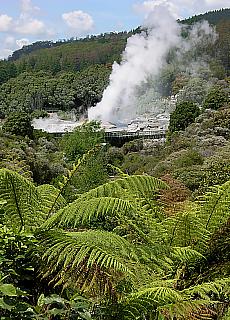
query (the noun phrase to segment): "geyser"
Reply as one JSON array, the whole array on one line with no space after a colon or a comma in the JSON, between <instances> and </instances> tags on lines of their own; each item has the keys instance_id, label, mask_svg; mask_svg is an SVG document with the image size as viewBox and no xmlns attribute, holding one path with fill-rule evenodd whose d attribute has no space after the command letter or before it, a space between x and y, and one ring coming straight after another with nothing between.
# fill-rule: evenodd
<instances>
[{"instance_id":1,"label":"geyser","mask_svg":"<svg viewBox=\"0 0 230 320\"><path fill-rule=\"evenodd\" d=\"M149 13L144 22L142 33L134 35L128 39L126 48L122 55L122 60L120 64L114 63L113 66L109 84L103 94L102 101L95 106L89 109L89 120L95 119L105 121L115 122L126 119L131 119L135 114L135 108L133 107L135 100L135 92L139 86L147 82L149 76L157 76L165 62L169 50L179 44L181 40L180 33L180 27L176 20L164 6L156 6L153 11Z\"/></svg>"}]
</instances>

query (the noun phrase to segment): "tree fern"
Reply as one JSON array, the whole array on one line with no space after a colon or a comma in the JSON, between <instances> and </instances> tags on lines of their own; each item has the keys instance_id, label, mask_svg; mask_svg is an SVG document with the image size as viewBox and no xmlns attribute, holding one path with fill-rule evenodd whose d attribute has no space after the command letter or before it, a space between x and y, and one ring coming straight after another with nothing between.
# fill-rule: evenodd
<instances>
[{"instance_id":1,"label":"tree fern","mask_svg":"<svg viewBox=\"0 0 230 320\"><path fill-rule=\"evenodd\" d=\"M186 247L190 246L196 250L200 250L202 252L206 250L211 233L206 229L204 224L202 220L197 215L196 209L189 208L187 212L178 213L175 217L171 217L164 220L162 224L166 231L167 235L167 242L172 246L177 246Z\"/></svg>"},{"instance_id":2,"label":"tree fern","mask_svg":"<svg viewBox=\"0 0 230 320\"><path fill-rule=\"evenodd\" d=\"M122 303L123 308L122 312L124 319L139 319L148 315L152 315L154 319L189 319L213 319L212 315L216 313L212 311L211 307L221 303L224 304L229 298L229 279L221 279L213 282L205 283L182 290L176 290L174 281L163 281L157 282L150 288L144 288L133 294L127 296Z\"/></svg>"},{"instance_id":3,"label":"tree fern","mask_svg":"<svg viewBox=\"0 0 230 320\"><path fill-rule=\"evenodd\" d=\"M131 211L135 211L133 204L130 200L124 200L119 198L109 197L103 197L97 198L87 199L86 200L84 196L79 198L64 208L60 210L49 219L45 223L43 227L47 228L55 226L65 228L67 227L76 228L83 226L89 226L91 221L96 221L103 218L104 220L109 217L131 215Z\"/></svg>"},{"instance_id":4,"label":"tree fern","mask_svg":"<svg viewBox=\"0 0 230 320\"><path fill-rule=\"evenodd\" d=\"M166 305L166 304L181 301L183 301L183 295L176 290L172 288L165 286L157 286L150 288L145 288L133 294L129 295L123 303L123 307L122 314L124 319L131 320L143 318L150 314L155 315L155 319L157 319L158 307Z\"/></svg>"},{"instance_id":5,"label":"tree fern","mask_svg":"<svg viewBox=\"0 0 230 320\"><path fill-rule=\"evenodd\" d=\"M40 208L40 209L44 214L47 218L47 216L50 212L52 207L53 213L62 208L65 206L66 206L66 202L62 195L59 195L59 190L53 186L51 185L46 185L41 185L36 188L39 194Z\"/></svg>"},{"instance_id":6,"label":"tree fern","mask_svg":"<svg viewBox=\"0 0 230 320\"><path fill-rule=\"evenodd\" d=\"M229 300L230 298L230 289L229 291L230 285L230 278L224 278L220 279L216 279L215 281L211 282L205 282L201 284L194 286L184 290L183 292L187 294L191 299L195 297L195 298L199 297L206 300L215 298L216 300L220 298L221 298L222 295L223 300Z\"/></svg>"},{"instance_id":7,"label":"tree fern","mask_svg":"<svg viewBox=\"0 0 230 320\"><path fill-rule=\"evenodd\" d=\"M139 198L152 198L155 193L160 189L167 188L167 184L160 180L156 178L150 176L138 175L134 175L132 176L124 177L107 183L102 185L84 194L84 198L101 197L109 197L109 196L125 198L127 193L134 195Z\"/></svg>"},{"instance_id":8,"label":"tree fern","mask_svg":"<svg viewBox=\"0 0 230 320\"><path fill-rule=\"evenodd\" d=\"M29 180L28 180L16 172L11 171L7 169L0 169L0 200L5 201L4 208L4 213L1 221L6 225L11 226L19 230L23 228L32 228L40 226L44 221L54 202L59 191L54 187L49 185L45 185L37 187ZM61 195L55 205L56 210L62 207L66 204L64 199Z\"/></svg>"},{"instance_id":9,"label":"tree fern","mask_svg":"<svg viewBox=\"0 0 230 320\"><path fill-rule=\"evenodd\" d=\"M17 173L6 169L0 169L0 200L5 200L6 202L4 206L3 223L9 226L13 226L15 228L20 230L24 227L30 227L38 225L43 221L44 217L43 213L38 213L39 194L32 182L31 182Z\"/></svg>"},{"instance_id":10,"label":"tree fern","mask_svg":"<svg viewBox=\"0 0 230 320\"><path fill-rule=\"evenodd\" d=\"M138 262L139 260L134 247L125 239L115 234L103 231L95 231L69 232L51 230L42 234L41 241L39 246L41 251L43 264L42 271L45 277L49 277L53 283L66 286L74 284L83 291L94 290L99 290L101 295L105 291L107 286L115 289L114 285L125 276L132 278L139 277L140 268ZM142 272L145 269L142 265ZM135 271L138 267L138 272ZM104 283L103 287L100 286Z\"/></svg>"},{"instance_id":11,"label":"tree fern","mask_svg":"<svg viewBox=\"0 0 230 320\"><path fill-rule=\"evenodd\" d=\"M101 220L109 222L115 227L120 225L125 229L123 222L138 233L142 231L142 237L152 223L150 221L159 209L156 203L151 202L151 198L159 188L167 188L166 184L155 178L147 176L132 176L107 183L92 190L82 195L72 203L59 211L47 220L43 226L45 229L55 227L70 228L89 227L91 222L94 221L94 228ZM147 198L147 193L150 198ZM145 192L145 198L143 198Z\"/></svg>"},{"instance_id":12,"label":"tree fern","mask_svg":"<svg viewBox=\"0 0 230 320\"><path fill-rule=\"evenodd\" d=\"M229 181L220 186L212 187L210 192L206 193L201 199L200 203L201 205L200 209L198 213L199 218L201 219L206 229L212 233L228 220L230 217L230 181Z\"/></svg>"}]
</instances>

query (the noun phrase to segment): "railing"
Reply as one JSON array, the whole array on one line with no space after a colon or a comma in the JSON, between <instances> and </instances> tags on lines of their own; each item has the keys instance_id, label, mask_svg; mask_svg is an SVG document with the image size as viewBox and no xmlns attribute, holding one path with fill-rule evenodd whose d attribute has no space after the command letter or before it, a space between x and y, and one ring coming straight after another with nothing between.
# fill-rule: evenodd
<instances>
[{"instance_id":1,"label":"railing","mask_svg":"<svg viewBox=\"0 0 230 320\"><path fill-rule=\"evenodd\" d=\"M136 132L118 131L111 131L109 132L105 132L105 138L109 140L110 139L136 139L140 138L149 139L159 139L166 138L166 132L164 131L140 131Z\"/></svg>"}]
</instances>

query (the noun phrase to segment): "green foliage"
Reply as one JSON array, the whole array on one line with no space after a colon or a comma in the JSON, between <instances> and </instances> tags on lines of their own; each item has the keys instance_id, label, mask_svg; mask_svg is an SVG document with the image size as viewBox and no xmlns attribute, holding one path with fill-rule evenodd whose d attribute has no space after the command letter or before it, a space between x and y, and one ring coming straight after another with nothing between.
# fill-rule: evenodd
<instances>
[{"instance_id":1,"label":"green foliage","mask_svg":"<svg viewBox=\"0 0 230 320\"><path fill-rule=\"evenodd\" d=\"M112 233L101 231L63 232L51 230L43 235L40 244L40 251L46 250L42 256L44 277L52 277L52 281L57 285L76 286L83 291L87 291L91 289L96 290L98 297L110 292L114 282L118 282L119 272L121 277L128 276L132 276L134 267L138 259L134 249L130 243L124 239Z\"/></svg>"},{"instance_id":2,"label":"green foliage","mask_svg":"<svg viewBox=\"0 0 230 320\"><path fill-rule=\"evenodd\" d=\"M169 128L170 132L181 131L179 130L184 130L187 126L195 121L196 117L198 117L200 113L199 107L197 107L194 103L190 102L182 102L178 104L177 103L175 111L170 115L170 121Z\"/></svg>"},{"instance_id":3,"label":"green foliage","mask_svg":"<svg viewBox=\"0 0 230 320\"><path fill-rule=\"evenodd\" d=\"M182 78L180 81L181 81L185 83L185 84L178 93L178 97L177 98L178 102L182 103L186 101L191 102L195 104L202 105L202 103L206 95L210 85L207 81L201 78L195 78L191 77L190 79L186 78L184 80L182 76Z\"/></svg>"},{"instance_id":4,"label":"green foliage","mask_svg":"<svg viewBox=\"0 0 230 320\"><path fill-rule=\"evenodd\" d=\"M71 162L75 161L81 157L85 153L86 153L93 148L94 152L90 153L86 160L84 161L84 165L80 167L77 173L73 178L71 182L71 186L75 191L75 193L82 193L87 191L107 181L108 175L106 167L107 163L106 152L106 145L104 142L104 131L100 129L100 124L95 121L91 121L93 122L86 123L81 126L76 128L72 133L65 134L61 142L65 155L66 160ZM65 195L68 199L72 201L74 199L71 195L72 191L70 189L70 193L66 188Z\"/></svg>"},{"instance_id":5,"label":"green foliage","mask_svg":"<svg viewBox=\"0 0 230 320\"><path fill-rule=\"evenodd\" d=\"M105 230L109 231L117 228L117 232L127 233L128 234L133 232L138 234L138 229L148 232L148 216L145 216L144 212L148 210L149 215L151 212L155 219L154 213L157 215L157 211L154 212L154 203L150 199L154 199L154 195L158 189L168 188L164 182L149 176L129 176L105 184L89 191L89 192L83 194L76 200L64 208L55 213L50 219L45 222L42 228L51 228L56 227L63 228L68 228L97 227L101 227ZM129 226L127 224L128 221L133 224ZM145 200L147 196L149 200Z\"/></svg>"},{"instance_id":6,"label":"green foliage","mask_svg":"<svg viewBox=\"0 0 230 320\"><path fill-rule=\"evenodd\" d=\"M108 84L109 77L111 70L103 66L97 65L96 66L92 66L84 70L78 74L74 83L73 84L73 88L76 93L77 106L79 106L85 111L90 107L94 105L101 100L103 91Z\"/></svg>"},{"instance_id":7,"label":"green foliage","mask_svg":"<svg viewBox=\"0 0 230 320\"><path fill-rule=\"evenodd\" d=\"M27 136L31 137L33 133L33 128L31 124L31 119L29 115L25 112L21 111L16 111L18 112L13 112L9 114L9 115L6 119L2 127L2 130L5 132L9 132L7 133L23 136Z\"/></svg>"},{"instance_id":8,"label":"green foliage","mask_svg":"<svg viewBox=\"0 0 230 320\"><path fill-rule=\"evenodd\" d=\"M217 87L218 88L213 88L207 95L204 101L203 107L206 108L210 108L216 110L227 105L229 102L229 100L228 93Z\"/></svg>"},{"instance_id":9,"label":"green foliage","mask_svg":"<svg viewBox=\"0 0 230 320\"><path fill-rule=\"evenodd\" d=\"M16 76L17 75L17 71L16 67L13 63L6 61L2 61L1 59L0 64L0 84L4 83L5 82L11 78Z\"/></svg>"},{"instance_id":10,"label":"green foliage","mask_svg":"<svg viewBox=\"0 0 230 320\"><path fill-rule=\"evenodd\" d=\"M0 216L1 222L18 230L22 230L23 228L30 229L41 224L47 216L47 212L49 213L53 206L52 198L55 202L55 208L57 209L66 204L64 200L59 194L58 190L52 186L35 187L32 183L17 173L6 169L0 169L0 199L4 201L4 206ZM59 201L55 201L57 197Z\"/></svg>"},{"instance_id":11,"label":"green foliage","mask_svg":"<svg viewBox=\"0 0 230 320\"><path fill-rule=\"evenodd\" d=\"M86 68L92 65L101 64L99 65L112 64L115 60L119 61L121 52L123 51L127 38L130 34L124 32L118 33L120 34L114 33L96 36L92 36L92 38L87 38L73 41L58 43L51 45L49 44L48 48L42 49L42 41L40 44L41 46L39 51L35 44L35 52L29 50L27 55L22 55L16 51L12 58L15 59L15 64L18 72L29 71L48 71L55 74L61 71L70 71L75 72ZM26 47L24 51L30 48ZM39 43L36 44L39 48Z\"/></svg>"},{"instance_id":12,"label":"green foliage","mask_svg":"<svg viewBox=\"0 0 230 320\"><path fill-rule=\"evenodd\" d=\"M32 118L40 118L40 117L44 118L49 116L47 112L44 110L36 110L32 112L31 117Z\"/></svg>"},{"instance_id":13,"label":"green foliage","mask_svg":"<svg viewBox=\"0 0 230 320\"><path fill-rule=\"evenodd\" d=\"M39 201L39 195L37 191L35 186L29 181L18 174L8 170L4 169L0 169L0 191L1 197L0 199L6 201L3 211L1 215L1 222L7 225L12 225L17 228L22 229L26 225L31 227L38 223L42 221L44 217L40 214L36 214L37 205ZM34 221L35 215L37 222Z\"/></svg>"},{"instance_id":14,"label":"green foliage","mask_svg":"<svg viewBox=\"0 0 230 320\"><path fill-rule=\"evenodd\" d=\"M36 241L34 235L23 232L18 233L11 230L0 224L0 298L0 313L3 319L6 317L6 319L14 318L15 319L24 319L24 312L31 306L28 302L28 292L31 288L31 280L35 281L34 276L34 266L32 262L29 258L29 251L36 248Z\"/></svg>"},{"instance_id":15,"label":"green foliage","mask_svg":"<svg viewBox=\"0 0 230 320\"><path fill-rule=\"evenodd\" d=\"M66 134L63 138L62 144L63 144L65 154L68 160L73 161L74 161L80 157L85 153L91 149L98 144L103 143L104 141L104 134L102 130L100 130L100 124L95 121L91 121L93 122L83 124L82 126L78 127L71 133Z\"/></svg>"},{"instance_id":16,"label":"green foliage","mask_svg":"<svg viewBox=\"0 0 230 320\"><path fill-rule=\"evenodd\" d=\"M3 213L10 208L14 211L13 201L6 195L15 189L20 196L16 199L22 199L22 192L17 186L23 184L23 201L26 206L20 206L21 211L26 218L25 222L29 227L32 223L29 217L31 213L26 210L29 203L34 212L34 225L38 242L31 252L42 276L49 281L49 286L68 288L68 290L79 290L96 301L99 309L100 304L107 303L107 307L113 304L117 305L116 311L111 309L111 318L136 319L140 317L153 317L153 319L165 319L169 316L187 319L194 315L213 314L217 314L218 308L214 307L214 300L223 305L228 298L229 279L220 275L211 282L200 281L197 285L193 278L194 271L208 266L205 258L212 236L229 220L229 182L212 190L198 203L186 208L185 212L167 218L160 214L160 208L156 201L156 190L167 187L164 182L149 176L124 176L84 193L72 203L66 206L61 197L62 192L75 172L84 161L85 155L68 175L59 191L49 185L36 188L19 175L6 170L1 170L4 181L1 191L1 204ZM30 308L30 316L39 319L56 313L63 317L70 316L74 312L83 317L83 311L76 301L53 295L46 298L42 294L37 304ZM7 310L8 306L21 300L20 291L11 283L2 286L0 292L14 300L11 304L4 295L1 306L7 312L15 313L17 317L22 314L16 308ZM3 189L9 175L14 181L15 188L8 184L8 189ZM42 215L49 218L41 224L35 222ZM86 315L90 320L90 314L87 310ZM34 195L27 196L28 191ZM19 222L11 219L14 224ZM86 310L90 307L86 304ZM50 305L47 310L46 305Z\"/></svg>"},{"instance_id":17,"label":"green foliage","mask_svg":"<svg viewBox=\"0 0 230 320\"><path fill-rule=\"evenodd\" d=\"M179 170L183 170L183 168L189 168L192 166L201 165L203 162L203 158L196 150L190 149L181 149L180 151L176 151L171 153L165 160L158 162L158 164L154 167L153 171L156 176L160 176L167 173L174 172L178 169Z\"/></svg>"},{"instance_id":18,"label":"green foliage","mask_svg":"<svg viewBox=\"0 0 230 320\"><path fill-rule=\"evenodd\" d=\"M33 111L32 116L42 116L46 115L46 110L61 110L66 111L74 109L77 116L83 115L87 108L93 105L100 100L104 89L107 85L111 69L105 66L96 65L94 66L90 66L81 72L66 72L54 76L47 72L47 70L38 72L25 72L16 77L11 79L0 86L0 110L4 116L16 110L23 110L29 112Z\"/></svg>"},{"instance_id":19,"label":"green foliage","mask_svg":"<svg viewBox=\"0 0 230 320\"><path fill-rule=\"evenodd\" d=\"M230 184L228 180L226 183L219 187L212 187L210 192L208 193L204 196L200 214L205 224L205 228L213 233L215 231L228 220L229 216L229 210Z\"/></svg>"}]
</instances>

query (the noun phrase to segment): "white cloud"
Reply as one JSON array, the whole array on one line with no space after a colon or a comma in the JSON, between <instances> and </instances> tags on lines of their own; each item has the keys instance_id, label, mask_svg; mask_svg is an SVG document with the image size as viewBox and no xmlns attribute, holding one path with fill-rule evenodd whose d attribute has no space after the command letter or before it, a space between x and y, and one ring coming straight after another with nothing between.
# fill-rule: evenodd
<instances>
[{"instance_id":1,"label":"white cloud","mask_svg":"<svg viewBox=\"0 0 230 320\"><path fill-rule=\"evenodd\" d=\"M40 35L45 34L47 33L47 29L44 23L45 22L43 22L39 20L30 18L31 19L19 19L16 24L14 30L16 32L20 34L35 35Z\"/></svg>"},{"instance_id":2,"label":"white cloud","mask_svg":"<svg viewBox=\"0 0 230 320\"><path fill-rule=\"evenodd\" d=\"M15 21L13 31L19 34L31 36L38 36L44 35L49 36L51 35L51 31L47 29L47 27L44 22L34 17L40 10L40 8L34 5L33 4L31 0L21 0L21 12L19 18Z\"/></svg>"},{"instance_id":3,"label":"white cloud","mask_svg":"<svg viewBox=\"0 0 230 320\"><path fill-rule=\"evenodd\" d=\"M15 45L15 38L12 36L7 36L4 41L4 45L7 47L11 47Z\"/></svg>"},{"instance_id":4,"label":"white cloud","mask_svg":"<svg viewBox=\"0 0 230 320\"><path fill-rule=\"evenodd\" d=\"M28 39L24 38L16 40L16 43L19 48L23 48L22 47L29 44L30 42Z\"/></svg>"},{"instance_id":5,"label":"white cloud","mask_svg":"<svg viewBox=\"0 0 230 320\"><path fill-rule=\"evenodd\" d=\"M21 14L24 15L28 15L26 14L33 15L40 11L40 8L36 6L33 5L31 0L21 0Z\"/></svg>"},{"instance_id":6,"label":"white cloud","mask_svg":"<svg viewBox=\"0 0 230 320\"><path fill-rule=\"evenodd\" d=\"M0 32L5 32L9 31L12 25L12 21L13 21L12 17L9 16L5 14L1 14L3 15L0 15Z\"/></svg>"},{"instance_id":7,"label":"white cloud","mask_svg":"<svg viewBox=\"0 0 230 320\"><path fill-rule=\"evenodd\" d=\"M147 0L140 3L134 5L134 11L147 14L155 9L159 5L166 7L176 18L187 17L190 15L197 14L216 9L225 8L229 7L229 0Z\"/></svg>"},{"instance_id":8,"label":"white cloud","mask_svg":"<svg viewBox=\"0 0 230 320\"><path fill-rule=\"evenodd\" d=\"M0 60L2 60L6 58L13 53L13 50L9 49L2 48L4 49L0 49Z\"/></svg>"},{"instance_id":9,"label":"white cloud","mask_svg":"<svg viewBox=\"0 0 230 320\"><path fill-rule=\"evenodd\" d=\"M92 30L94 23L93 19L89 14L84 12L80 10L76 10L78 11L74 11L62 14L62 18L68 26L69 27L75 30L75 32L79 35L84 34Z\"/></svg>"}]
</instances>

